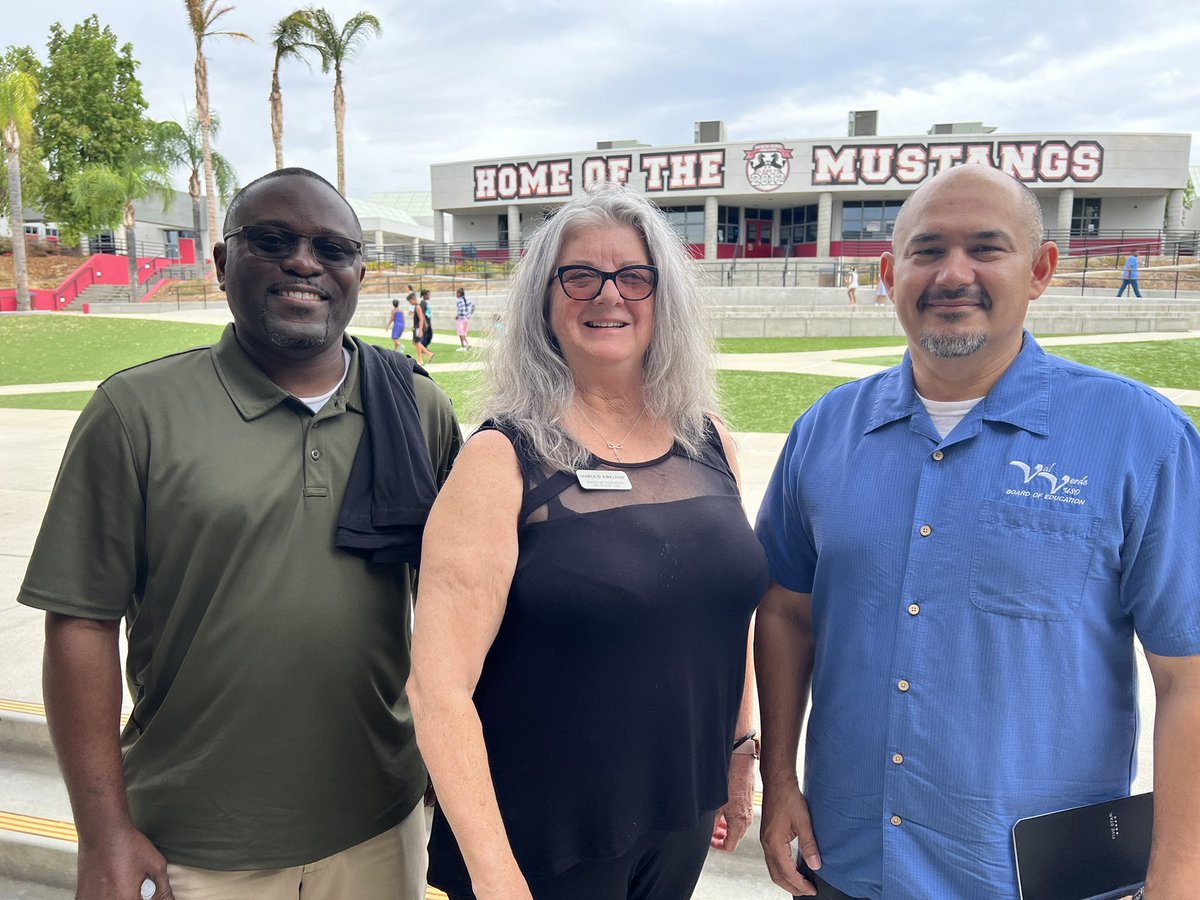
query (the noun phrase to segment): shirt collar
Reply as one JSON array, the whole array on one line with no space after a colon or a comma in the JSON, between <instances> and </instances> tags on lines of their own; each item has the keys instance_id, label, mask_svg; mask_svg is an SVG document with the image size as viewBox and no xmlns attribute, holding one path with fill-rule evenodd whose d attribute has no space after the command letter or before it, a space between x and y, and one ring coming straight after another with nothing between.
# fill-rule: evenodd
<instances>
[{"instance_id":1,"label":"shirt collar","mask_svg":"<svg viewBox=\"0 0 1200 900\"><path fill-rule=\"evenodd\" d=\"M1020 352L978 406L982 420L1002 421L1036 434L1049 434L1049 361L1045 352L1029 332L1024 331ZM913 381L911 355L906 351L901 364L882 373L866 429L867 433L893 421L913 416L921 406Z\"/></svg>"},{"instance_id":2,"label":"shirt collar","mask_svg":"<svg viewBox=\"0 0 1200 900\"><path fill-rule=\"evenodd\" d=\"M212 346L212 358L217 375L229 396L243 418L248 421L261 416L293 396L270 380L267 376L248 355L237 340L234 325L229 323L217 344ZM344 334L341 342L350 354L350 361L345 380L323 409L337 410L348 409L362 413L361 395L359 385L359 363L357 346Z\"/></svg>"}]
</instances>

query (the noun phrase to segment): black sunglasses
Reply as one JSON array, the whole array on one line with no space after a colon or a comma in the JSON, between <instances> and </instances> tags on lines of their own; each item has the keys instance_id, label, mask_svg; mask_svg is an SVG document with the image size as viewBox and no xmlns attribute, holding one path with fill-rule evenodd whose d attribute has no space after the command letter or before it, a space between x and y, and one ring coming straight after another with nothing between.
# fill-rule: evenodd
<instances>
[{"instance_id":1,"label":"black sunglasses","mask_svg":"<svg viewBox=\"0 0 1200 900\"><path fill-rule=\"evenodd\" d=\"M224 241L238 234L243 237L251 254L259 258L271 260L281 260L289 258L296 250L301 240L306 240L310 245L314 258L325 267L344 268L353 265L362 246L361 242L335 235L307 235L272 226L258 225L246 225L235 229L224 235Z\"/></svg>"},{"instance_id":2,"label":"black sunglasses","mask_svg":"<svg viewBox=\"0 0 1200 900\"><path fill-rule=\"evenodd\" d=\"M556 279L568 297L578 301L592 301L602 292L605 282L612 280L620 296L627 301L640 301L649 297L656 289L658 277L657 267L649 265L636 265L626 266L609 273L587 265L559 266L551 280L551 285Z\"/></svg>"}]
</instances>

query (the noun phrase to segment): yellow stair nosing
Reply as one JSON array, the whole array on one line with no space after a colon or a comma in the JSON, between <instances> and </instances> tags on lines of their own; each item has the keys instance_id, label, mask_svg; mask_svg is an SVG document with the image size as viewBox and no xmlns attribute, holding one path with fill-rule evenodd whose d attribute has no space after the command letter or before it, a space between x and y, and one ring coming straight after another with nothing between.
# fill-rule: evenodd
<instances>
[{"instance_id":1,"label":"yellow stair nosing","mask_svg":"<svg viewBox=\"0 0 1200 900\"><path fill-rule=\"evenodd\" d=\"M44 704L26 701L21 701L5 699L0 699L0 713L7 712L24 714L42 718L46 718L46 710ZM120 718L120 724L123 729L128 722L129 716L123 713Z\"/></svg>"},{"instance_id":2,"label":"yellow stair nosing","mask_svg":"<svg viewBox=\"0 0 1200 900\"><path fill-rule=\"evenodd\" d=\"M77 844L78 838L76 828L72 822L38 817L15 813L0 811L0 831L7 831L60 840Z\"/></svg>"},{"instance_id":3,"label":"yellow stair nosing","mask_svg":"<svg viewBox=\"0 0 1200 900\"><path fill-rule=\"evenodd\" d=\"M36 716L45 717L45 708L43 704L23 701L0 699L0 712L13 712Z\"/></svg>"}]
</instances>

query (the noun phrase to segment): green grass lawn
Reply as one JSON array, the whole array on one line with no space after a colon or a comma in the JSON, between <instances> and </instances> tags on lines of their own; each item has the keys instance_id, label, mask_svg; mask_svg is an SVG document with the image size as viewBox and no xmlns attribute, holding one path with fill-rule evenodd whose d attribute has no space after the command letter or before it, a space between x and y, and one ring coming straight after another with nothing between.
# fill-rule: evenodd
<instances>
[{"instance_id":1,"label":"green grass lawn","mask_svg":"<svg viewBox=\"0 0 1200 900\"><path fill-rule=\"evenodd\" d=\"M1200 339L1183 339L1169 341L1047 347L1048 352L1091 366L1120 374L1152 386L1192 390L1200 390ZM881 356L849 359L845 362L891 366L900 362L901 356Z\"/></svg>"},{"instance_id":2,"label":"green grass lawn","mask_svg":"<svg viewBox=\"0 0 1200 900\"><path fill-rule=\"evenodd\" d=\"M100 380L114 372L160 356L212 343L219 338L223 326L97 317L0 317L0 407L81 410L91 393L69 392L3 396L3 384L42 384L67 381ZM718 374L725 412L732 427L737 431L786 432L798 415L827 390L847 379L785 373L726 371ZM1200 339L1173 341L1062 347L1053 350L1066 357L1124 374L1153 385L1200 389ZM721 352L789 352L871 346L898 346L896 338L793 338L763 339L737 338L720 341ZM483 351L456 353L452 344L435 345L437 357L430 371L455 402L461 420L473 423L478 418L471 399L481 373L439 371L439 363L479 361ZM851 360L889 365L899 360L898 355ZM390 348L390 338L366 337L368 343ZM1184 408L1200 428L1200 407Z\"/></svg>"},{"instance_id":3,"label":"green grass lawn","mask_svg":"<svg viewBox=\"0 0 1200 900\"><path fill-rule=\"evenodd\" d=\"M1120 374L1153 386L1200 390L1200 338L1167 341L1120 344L1063 346L1048 348L1054 354L1091 366Z\"/></svg>"},{"instance_id":4,"label":"green grass lawn","mask_svg":"<svg viewBox=\"0 0 1200 900\"><path fill-rule=\"evenodd\" d=\"M113 373L148 360L216 342L224 326L85 316L6 316L0 319L0 384L40 384L69 381L100 380Z\"/></svg>"},{"instance_id":5,"label":"green grass lawn","mask_svg":"<svg viewBox=\"0 0 1200 900\"><path fill-rule=\"evenodd\" d=\"M748 432L788 432L796 418L828 390L851 379L822 376L767 372L723 371L718 373L718 384L725 414L732 430Z\"/></svg>"}]
</instances>

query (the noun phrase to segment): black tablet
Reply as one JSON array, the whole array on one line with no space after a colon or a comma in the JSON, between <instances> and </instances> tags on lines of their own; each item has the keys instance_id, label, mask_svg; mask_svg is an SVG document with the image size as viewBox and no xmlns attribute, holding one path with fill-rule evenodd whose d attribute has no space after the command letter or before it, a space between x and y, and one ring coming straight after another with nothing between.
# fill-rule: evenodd
<instances>
[{"instance_id":1,"label":"black tablet","mask_svg":"<svg viewBox=\"0 0 1200 900\"><path fill-rule=\"evenodd\" d=\"M1130 894L1144 883L1150 855L1153 814L1153 793L1146 793L1022 819L1012 828L1020 897L1024 900L1111 900Z\"/></svg>"}]
</instances>

